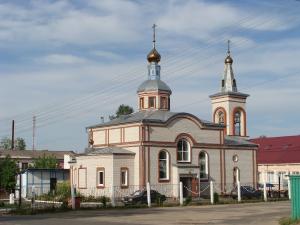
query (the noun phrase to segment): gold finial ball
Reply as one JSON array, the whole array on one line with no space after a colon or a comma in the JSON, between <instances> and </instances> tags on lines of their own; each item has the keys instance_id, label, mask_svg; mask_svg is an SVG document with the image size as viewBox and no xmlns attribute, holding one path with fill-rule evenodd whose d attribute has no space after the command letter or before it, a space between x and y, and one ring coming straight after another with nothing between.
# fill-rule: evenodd
<instances>
[{"instance_id":1,"label":"gold finial ball","mask_svg":"<svg viewBox=\"0 0 300 225\"><path fill-rule=\"evenodd\" d=\"M161 59L161 57L157 50L154 48L149 52L148 56L147 54L147 59L149 63L154 62L158 63Z\"/></svg>"},{"instance_id":2,"label":"gold finial ball","mask_svg":"<svg viewBox=\"0 0 300 225\"><path fill-rule=\"evenodd\" d=\"M225 63L228 63L232 64L233 62L233 60L229 54L225 59Z\"/></svg>"}]
</instances>

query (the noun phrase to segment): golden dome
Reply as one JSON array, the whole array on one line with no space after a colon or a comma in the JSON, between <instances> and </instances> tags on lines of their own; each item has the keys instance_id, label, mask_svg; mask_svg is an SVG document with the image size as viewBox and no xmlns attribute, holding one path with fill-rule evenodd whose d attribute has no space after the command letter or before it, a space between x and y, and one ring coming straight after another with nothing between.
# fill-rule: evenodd
<instances>
[{"instance_id":1,"label":"golden dome","mask_svg":"<svg viewBox=\"0 0 300 225\"><path fill-rule=\"evenodd\" d=\"M225 63L229 63L232 64L233 62L233 60L229 54L228 55L225 59Z\"/></svg>"},{"instance_id":2,"label":"golden dome","mask_svg":"<svg viewBox=\"0 0 300 225\"><path fill-rule=\"evenodd\" d=\"M154 62L158 63L160 61L161 57L157 50L156 51L155 47L148 53L147 58L147 59L149 63Z\"/></svg>"}]
</instances>

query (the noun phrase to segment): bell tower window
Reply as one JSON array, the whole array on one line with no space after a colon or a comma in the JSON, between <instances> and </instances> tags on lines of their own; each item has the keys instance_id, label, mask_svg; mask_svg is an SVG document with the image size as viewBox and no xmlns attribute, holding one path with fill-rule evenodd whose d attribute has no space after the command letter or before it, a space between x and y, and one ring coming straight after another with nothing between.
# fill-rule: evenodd
<instances>
[{"instance_id":1,"label":"bell tower window","mask_svg":"<svg viewBox=\"0 0 300 225\"><path fill-rule=\"evenodd\" d=\"M234 117L234 135L240 136L241 134L241 112L239 111L237 112L235 112Z\"/></svg>"},{"instance_id":2,"label":"bell tower window","mask_svg":"<svg viewBox=\"0 0 300 225\"><path fill-rule=\"evenodd\" d=\"M139 105L140 103L140 109L143 109L144 107L144 98L142 96L140 99Z\"/></svg>"},{"instance_id":3,"label":"bell tower window","mask_svg":"<svg viewBox=\"0 0 300 225\"><path fill-rule=\"evenodd\" d=\"M225 117L224 112L220 111L218 113L218 123L222 125L226 124L225 123Z\"/></svg>"},{"instance_id":4,"label":"bell tower window","mask_svg":"<svg viewBox=\"0 0 300 225\"><path fill-rule=\"evenodd\" d=\"M151 108L155 108L155 97L149 97L148 102L148 107Z\"/></svg>"},{"instance_id":5,"label":"bell tower window","mask_svg":"<svg viewBox=\"0 0 300 225\"><path fill-rule=\"evenodd\" d=\"M168 109L167 102L167 97L161 97L160 100L161 109Z\"/></svg>"}]
</instances>

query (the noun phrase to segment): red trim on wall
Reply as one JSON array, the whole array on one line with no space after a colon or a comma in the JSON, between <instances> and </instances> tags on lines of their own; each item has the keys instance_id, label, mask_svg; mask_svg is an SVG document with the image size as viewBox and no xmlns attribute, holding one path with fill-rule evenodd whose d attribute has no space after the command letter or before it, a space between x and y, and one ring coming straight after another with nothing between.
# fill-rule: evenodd
<instances>
[{"instance_id":1,"label":"red trim on wall","mask_svg":"<svg viewBox=\"0 0 300 225\"><path fill-rule=\"evenodd\" d=\"M217 107L214 112L213 115L213 122L215 123L219 123L217 122L216 121L216 113L217 115L218 111L222 111L224 114L224 121L225 129L224 127L225 134L226 136L227 130L227 115L226 110L222 107Z\"/></svg>"},{"instance_id":2,"label":"red trim on wall","mask_svg":"<svg viewBox=\"0 0 300 225\"><path fill-rule=\"evenodd\" d=\"M207 158L207 165L208 169L207 173L208 171L207 177L208 175L207 179L200 178L200 173L199 176L200 181L209 181L210 177L210 158L208 152L204 150L201 150L198 155L198 164L200 167L200 153L203 152L206 154Z\"/></svg>"},{"instance_id":3,"label":"red trim on wall","mask_svg":"<svg viewBox=\"0 0 300 225\"><path fill-rule=\"evenodd\" d=\"M169 152L170 151L165 150L167 149L163 149L159 151L158 154L157 159L158 157L157 172L158 170L157 177L158 183L168 183L170 182L171 174L171 156ZM164 151L168 154L168 166L169 174L168 179L160 179L159 168L159 156L160 152L161 152Z\"/></svg>"},{"instance_id":4,"label":"red trim on wall","mask_svg":"<svg viewBox=\"0 0 300 225\"><path fill-rule=\"evenodd\" d=\"M176 159L177 163L190 163L188 164L192 163L192 151L195 141L191 135L184 133L182 133L178 135L175 140L176 152ZM180 139L184 139L189 143L190 147L190 155L189 157L190 161L181 161L183 162L178 161L178 157L177 150L178 152L177 145L177 144Z\"/></svg>"}]
</instances>

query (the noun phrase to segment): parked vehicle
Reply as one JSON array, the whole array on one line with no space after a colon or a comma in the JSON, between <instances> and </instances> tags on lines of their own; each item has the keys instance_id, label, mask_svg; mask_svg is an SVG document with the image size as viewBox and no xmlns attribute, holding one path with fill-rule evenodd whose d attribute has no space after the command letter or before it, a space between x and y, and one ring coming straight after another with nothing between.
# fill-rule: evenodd
<instances>
[{"instance_id":1,"label":"parked vehicle","mask_svg":"<svg viewBox=\"0 0 300 225\"><path fill-rule=\"evenodd\" d=\"M147 191L145 190L138 190L128 196L125 196L123 199L123 203L126 205L143 204L147 204ZM166 196L162 194L161 194L155 190L151 190L150 193L151 203L161 203L165 201L166 200Z\"/></svg>"},{"instance_id":2,"label":"parked vehicle","mask_svg":"<svg viewBox=\"0 0 300 225\"><path fill-rule=\"evenodd\" d=\"M241 186L240 191L241 189L241 198L244 199L250 199L254 198L258 199L262 197L262 191L256 189L250 186ZM238 195L237 191L237 187L236 187L231 191L231 195L233 199L237 199Z\"/></svg>"},{"instance_id":3,"label":"parked vehicle","mask_svg":"<svg viewBox=\"0 0 300 225\"><path fill-rule=\"evenodd\" d=\"M266 188L271 189L275 187L276 186L270 183L266 183ZM263 189L264 188L264 184L258 184L259 189Z\"/></svg>"}]
</instances>

